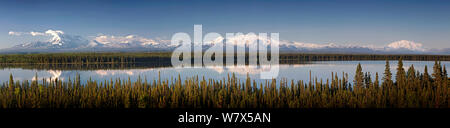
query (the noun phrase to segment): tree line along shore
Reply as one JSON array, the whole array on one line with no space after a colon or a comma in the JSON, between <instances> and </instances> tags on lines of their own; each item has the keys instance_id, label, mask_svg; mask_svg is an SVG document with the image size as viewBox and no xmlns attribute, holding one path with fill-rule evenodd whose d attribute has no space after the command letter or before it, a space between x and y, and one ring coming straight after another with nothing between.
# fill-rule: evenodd
<instances>
[{"instance_id":1,"label":"tree line along shore","mask_svg":"<svg viewBox=\"0 0 450 128\"><path fill-rule=\"evenodd\" d=\"M150 52L146 53L140 52L142 53L52 53L30 54L6 54L0 55L0 64L25 64L29 63L36 64L99 64L136 63L161 62L171 62L171 52ZM279 59L280 63L299 63L307 61L340 61L363 60L397 60L401 58L404 60L429 61L450 61L450 55L401 55L361 54L319 54L297 53L279 53ZM245 57L248 58L248 53ZM224 60L225 63L225 57Z\"/></svg>"}]
</instances>

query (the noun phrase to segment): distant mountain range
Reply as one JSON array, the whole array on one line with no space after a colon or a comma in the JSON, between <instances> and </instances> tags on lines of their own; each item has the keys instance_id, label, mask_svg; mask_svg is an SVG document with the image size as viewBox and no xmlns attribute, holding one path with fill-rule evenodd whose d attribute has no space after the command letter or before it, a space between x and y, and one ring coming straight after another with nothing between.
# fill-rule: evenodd
<instances>
[{"instance_id":1,"label":"distant mountain range","mask_svg":"<svg viewBox=\"0 0 450 128\"><path fill-rule=\"evenodd\" d=\"M100 35L90 40L77 36L68 35L61 31L48 30L44 33L30 32L33 36L37 34L43 35L47 35L51 37L48 41L40 41L25 43L8 48L0 50L0 53L42 53L65 52L141 52L164 51L172 51L179 45L171 45L170 40L152 39L132 35L124 36L114 36ZM450 55L450 48L436 49L430 49L424 48L422 44L404 40L397 41L381 47L353 45L340 45L332 43L324 44L307 43L291 41L282 41L280 43L280 52L293 52L316 53L336 53L359 54L431 54ZM233 41L242 39L253 40L264 40L254 36L238 36L228 40ZM205 43L206 48L218 41L223 41L223 38L218 38ZM17 34L10 32L10 35ZM244 45L237 44L237 46L242 46Z\"/></svg>"}]
</instances>

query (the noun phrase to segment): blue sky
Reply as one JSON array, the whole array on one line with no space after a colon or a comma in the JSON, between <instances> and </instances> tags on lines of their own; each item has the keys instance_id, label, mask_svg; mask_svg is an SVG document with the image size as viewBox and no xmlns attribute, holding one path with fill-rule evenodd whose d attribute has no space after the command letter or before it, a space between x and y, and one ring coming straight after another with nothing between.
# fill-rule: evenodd
<instances>
[{"instance_id":1,"label":"blue sky","mask_svg":"<svg viewBox=\"0 0 450 128\"><path fill-rule=\"evenodd\" d=\"M66 0L52 1L46 0L42 1L38 0L13 0L0 2L0 49L23 43L41 39L40 37L24 36L14 36L8 35L9 31L25 32L36 31L42 32L50 29L63 31L67 34L78 35L88 38L102 34L122 36L131 34L149 38L158 38L169 39L175 32L185 32L192 33L194 24L203 24L203 32L218 32L223 34L227 32L279 32L281 40L287 40L311 43L326 43L372 45L385 45L398 40L409 40L421 43L430 48L437 48L448 47L450 36L450 2L446 1L426 0L421 1L409 0L386 1L382 0L356 0L352 1L348 0L288 1L242 1L237 0L217 1L175 1L171 0L157 1L128 1L102 0L98 1L90 0Z\"/></svg>"}]
</instances>

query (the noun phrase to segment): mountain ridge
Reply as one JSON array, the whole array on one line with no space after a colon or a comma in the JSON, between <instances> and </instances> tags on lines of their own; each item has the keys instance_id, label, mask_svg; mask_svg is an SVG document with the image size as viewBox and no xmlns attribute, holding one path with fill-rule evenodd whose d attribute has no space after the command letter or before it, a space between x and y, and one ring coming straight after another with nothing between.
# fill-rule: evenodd
<instances>
[{"instance_id":1,"label":"mountain ridge","mask_svg":"<svg viewBox=\"0 0 450 128\"><path fill-rule=\"evenodd\" d=\"M44 35L51 37L48 41L38 41L20 44L9 48L1 49L0 53L38 53L71 52L157 52L164 51L168 52L173 50L180 44L172 45L169 40L144 38L136 35L118 36L99 35L90 40L84 38L80 36L74 36L65 34L63 31L57 30L47 30L45 33L35 32L28 33L33 36ZM292 52L315 53L327 53L368 54L439 54L450 55L450 48L436 49L430 49L424 48L422 44L406 40L399 40L382 47L354 45L343 45L332 43L321 44L297 42L293 41L280 40L280 52ZM261 38L255 35L241 35L225 40L224 38L220 37L204 42L204 49L210 47L218 41L231 42L239 47L248 47L252 42L261 41L266 43L270 43L270 40Z\"/></svg>"}]
</instances>

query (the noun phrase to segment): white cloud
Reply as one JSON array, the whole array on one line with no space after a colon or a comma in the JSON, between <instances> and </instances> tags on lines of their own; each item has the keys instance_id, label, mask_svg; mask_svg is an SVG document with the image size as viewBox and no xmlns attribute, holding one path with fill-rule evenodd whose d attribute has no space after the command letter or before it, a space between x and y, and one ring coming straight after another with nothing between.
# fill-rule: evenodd
<instances>
[{"instance_id":1,"label":"white cloud","mask_svg":"<svg viewBox=\"0 0 450 128\"><path fill-rule=\"evenodd\" d=\"M23 34L20 32L9 31L9 33L7 34L14 36L19 36Z\"/></svg>"},{"instance_id":2,"label":"white cloud","mask_svg":"<svg viewBox=\"0 0 450 128\"><path fill-rule=\"evenodd\" d=\"M9 31L8 35L9 34L10 35L19 36L24 35L39 36L54 36L58 34L63 34L65 33L60 30L55 30L57 31L52 30L48 30L45 32L37 32L33 31L29 32L21 32Z\"/></svg>"},{"instance_id":3,"label":"white cloud","mask_svg":"<svg viewBox=\"0 0 450 128\"><path fill-rule=\"evenodd\" d=\"M45 34L46 33L36 32L33 31L29 33L33 36L44 36Z\"/></svg>"}]
</instances>

